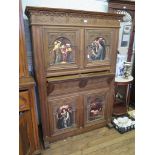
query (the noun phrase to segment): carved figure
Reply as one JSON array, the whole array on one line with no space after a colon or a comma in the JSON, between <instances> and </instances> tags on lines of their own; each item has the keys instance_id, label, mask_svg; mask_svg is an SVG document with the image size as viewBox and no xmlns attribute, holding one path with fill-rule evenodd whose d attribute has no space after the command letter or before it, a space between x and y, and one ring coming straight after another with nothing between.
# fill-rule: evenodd
<instances>
[{"instance_id":1,"label":"carved figure","mask_svg":"<svg viewBox=\"0 0 155 155\"><path fill-rule=\"evenodd\" d=\"M67 56L67 62L71 62L72 60L72 56L71 58L72 54L72 49L70 44L66 44Z\"/></svg>"},{"instance_id":2,"label":"carved figure","mask_svg":"<svg viewBox=\"0 0 155 155\"><path fill-rule=\"evenodd\" d=\"M96 117L98 117L102 112L102 103L97 101L93 101L90 105L90 121L92 119L96 119Z\"/></svg>"},{"instance_id":3,"label":"carved figure","mask_svg":"<svg viewBox=\"0 0 155 155\"><path fill-rule=\"evenodd\" d=\"M72 108L67 105L64 105L60 107L57 109L57 116L56 114L57 120L57 128L59 129L66 128L71 126L73 122L72 123L73 119L73 117L72 119L73 115Z\"/></svg>"},{"instance_id":4,"label":"carved figure","mask_svg":"<svg viewBox=\"0 0 155 155\"><path fill-rule=\"evenodd\" d=\"M52 50L50 52L52 55L52 60L50 61L54 61L50 63L52 64L65 63L69 63L73 61L72 58L73 60L72 55L72 50L70 42L68 39L61 37L62 38L58 38L55 42L54 40L54 46Z\"/></svg>"},{"instance_id":5,"label":"carved figure","mask_svg":"<svg viewBox=\"0 0 155 155\"><path fill-rule=\"evenodd\" d=\"M56 63L60 63L62 59L61 50L60 51L61 43L60 41L55 41L54 43L54 47L52 51L50 53L53 51L54 53L55 51L55 60L54 58L55 62Z\"/></svg>"},{"instance_id":6,"label":"carved figure","mask_svg":"<svg viewBox=\"0 0 155 155\"><path fill-rule=\"evenodd\" d=\"M67 50L66 45L62 45L60 49L61 49L62 57L62 63L66 63L67 61Z\"/></svg>"},{"instance_id":7,"label":"carved figure","mask_svg":"<svg viewBox=\"0 0 155 155\"><path fill-rule=\"evenodd\" d=\"M105 58L106 51L105 44L105 40L104 39L100 37L100 38L95 39L95 41L93 41L93 42L90 46L89 54L88 55L88 59L93 60L93 61L96 60L104 60Z\"/></svg>"}]
</instances>

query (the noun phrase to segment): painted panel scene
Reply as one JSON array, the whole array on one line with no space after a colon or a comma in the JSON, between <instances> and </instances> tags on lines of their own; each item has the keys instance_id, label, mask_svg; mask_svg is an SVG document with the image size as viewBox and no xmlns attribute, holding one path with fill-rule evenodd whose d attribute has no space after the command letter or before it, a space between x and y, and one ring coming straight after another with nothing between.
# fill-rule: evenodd
<instances>
[{"instance_id":1,"label":"painted panel scene","mask_svg":"<svg viewBox=\"0 0 155 155\"><path fill-rule=\"evenodd\" d=\"M101 97L94 97L90 96L92 97L88 97L87 102L88 105L86 106L88 107L87 110L87 116L89 117L87 117L89 121L95 120L100 118L103 117L103 97L99 96Z\"/></svg>"},{"instance_id":2,"label":"painted panel scene","mask_svg":"<svg viewBox=\"0 0 155 155\"><path fill-rule=\"evenodd\" d=\"M88 52L87 57L89 61L94 61L99 60L103 61L105 59L106 53L105 39L101 37L97 37L89 46L88 44Z\"/></svg>"},{"instance_id":3,"label":"painted panel scene","mask_svg":"<svg viewBox=\"0 0 155 155\"><path fill-rule=\"evenodd\" d=\"M59 37L61 38L57 38L52 45L53 48L50 51L51 56L52 60L51 60L50 64L60 64L73 63L75 60L75 49L71 44L70 40L68 40L68 39L64 37Z\"/></svg>"},{"instance_id":4,"label":"painted panel scene","mask_svg":"<svg viewBox=\"0 0 155 155\"><path fill-rule=\"evenodd\" d=\"M74 121L73 117L74 119L72 107L68 105L62 105L64 106L60 106L58 109L57 107L56 120L57 125L56 125L58 129L67 128L72 126L73 124L73 119Z\"/></svg>"}]
</instances>

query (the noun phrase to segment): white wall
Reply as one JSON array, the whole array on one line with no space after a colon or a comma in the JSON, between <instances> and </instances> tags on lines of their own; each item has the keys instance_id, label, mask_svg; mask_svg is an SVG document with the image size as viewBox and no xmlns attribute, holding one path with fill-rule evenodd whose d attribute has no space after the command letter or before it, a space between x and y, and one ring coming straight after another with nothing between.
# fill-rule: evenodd
<instances>
[{"instance_id":1,"label":"white wall","mask_svg":"<svg viewBox=\"0 0 155 155\"><path fill-rule=\"evenodd\" d=\"M24 11L26 6L31 6L46 7L59 8L63 8L79 10L86 10L93 11L108 12L108 4L107 0L22 0L23 13ZM25 18L26 18L25 14L24 17Z\"/></svg>"}]
</instances>

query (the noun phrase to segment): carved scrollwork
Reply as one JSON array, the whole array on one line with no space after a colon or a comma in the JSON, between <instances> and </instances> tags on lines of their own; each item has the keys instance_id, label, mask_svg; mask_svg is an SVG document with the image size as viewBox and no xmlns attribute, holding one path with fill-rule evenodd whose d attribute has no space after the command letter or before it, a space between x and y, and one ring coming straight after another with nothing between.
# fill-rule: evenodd
<instances>
[{"instance_id":1,"label":"carved scrollwork","mask_svg":"<svg viewBox=\"0 0 155 155\"><path fill-rule=\"evenodd\" d=\"M55 85L53 84L47 83L47 93L48 95L54 91Z\"/></svg>"},{"instance_id":2,"label":"carved scrollwork","mask_svg":"<svg viewBox=\"0 0 155 155\"><path fill-rule=\"evenodd\" d=\"M111 83L114 78L113 77L109 77L107 80L108 84L112 84Z\"/></svg>"},{"instance_id":3,"label":"carved scrollwork","mask_svg":"<svg viewBox=\"0 0 155 155\"><path fill-rule=\"evenodd\" d=\"M109 14L101 12L91 12L75 10L56 9L35 8L31 7L27 7L26 10L26 12L27 16L31 17L31 24L37 24L42 25L45 23L51 24L52 25L59 24L61 25L66 24L83 25L87 24L90 25L99 24L103 24L107 25L111 24L111 20L115 20L117 22L112 21L113 25L118 27L118 20L122 18L122 15L118 14L118 15ZM83 22L84 19L87 19L88 22L86 23ZM53 16L52 17L52 18L49 17Z\"/></svg>"},{"instance_id":4,"label":"carved scrollwork","mask_svg":"<svg viewBox=\"0 0 155 155\"><path fill-rule=\"evenodd\" d=\"M87 83L88 83L88 79L83 78L83 80L82 78L79 82L79 87L82 88L86 87Z\"/></svg>"}]
</instances>

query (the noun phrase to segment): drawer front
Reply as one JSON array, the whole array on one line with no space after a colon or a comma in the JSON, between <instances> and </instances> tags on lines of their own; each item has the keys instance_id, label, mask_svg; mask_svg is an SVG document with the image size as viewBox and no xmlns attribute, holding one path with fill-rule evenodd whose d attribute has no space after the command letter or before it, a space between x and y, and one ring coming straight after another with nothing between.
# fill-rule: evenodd
<instances>
[{"instance_id":1,"label":"drawer front","mask_svg":"<svg viewBox=\"0 0 155 155\"><path fill-rule=\"evenodd\" d=\"M61 81L53 82L49 82L47 88L48 96L51 97L58 95L66 94L70 94L76 92L74 93L79 92L90 90L92 90L98 88L108 88L110 86L112 79L113 78L105 77L96 77L94 78L88 78L72 80Z\"/></svg>"},{"instance_id":2,"label":"drawer front","mask_svg":"<svg viewBox=\"0 0 155 155\"><path fill-rule=\"evenodd\" d=\"M22 91L20 92L19 93L19 111L23 111L28 110L30 109L30 105L29 92L27 91Z\"/></svg>"}]
</instances>

